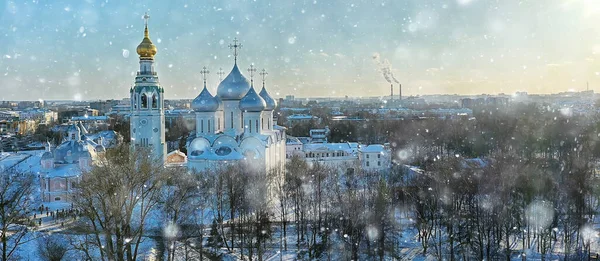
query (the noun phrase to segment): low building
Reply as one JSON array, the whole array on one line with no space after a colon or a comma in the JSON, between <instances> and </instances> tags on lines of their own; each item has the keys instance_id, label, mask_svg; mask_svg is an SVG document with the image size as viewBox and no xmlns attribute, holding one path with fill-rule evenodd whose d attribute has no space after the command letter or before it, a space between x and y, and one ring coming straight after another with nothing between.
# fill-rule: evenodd
<instances>
[{"instance_id":1,"label":"low building","mask_svg":"<svg viewBox=\"0 0 600 261\"><path fill-rule=\"evenodd\" d=\"M287 116L287 126L291 126L295 125L299 123L307 123L312 121L317 124L321 124L321 120L319 117L306 114L293 114L295 115L291 115Z\"/></svg>"}]
</instances>

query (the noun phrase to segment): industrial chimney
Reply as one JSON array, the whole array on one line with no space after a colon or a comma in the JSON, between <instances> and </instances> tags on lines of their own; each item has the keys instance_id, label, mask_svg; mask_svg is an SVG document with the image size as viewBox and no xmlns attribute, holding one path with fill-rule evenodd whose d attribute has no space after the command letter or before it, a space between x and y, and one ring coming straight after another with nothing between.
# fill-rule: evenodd
<instances>
[{"instance_id":1,"label":"industrial chimney","mask_svg":"<svg viewBox=\"0 0 600 261\"><path fill-rule=\"evenodd\" d=\"M403 85L399 84L399 100L402 100L402 86Z\"/></svg>"}]
</instances>

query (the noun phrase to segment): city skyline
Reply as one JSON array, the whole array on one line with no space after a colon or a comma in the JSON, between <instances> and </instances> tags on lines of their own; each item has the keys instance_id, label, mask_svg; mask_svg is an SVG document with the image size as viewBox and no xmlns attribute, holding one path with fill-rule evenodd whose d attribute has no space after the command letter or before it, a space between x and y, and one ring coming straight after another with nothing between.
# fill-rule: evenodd
<instances>
[{"instance_id":1,"label":"city skyline","mask_svg":"<svg viewBox=\"0 0 600 261\"><path fill-rule=\"evenodd\" d=\"M0 28L0 69L0 85L4 93L2 100L76 100L117 99L127 96L138 65L135 49L143 37L143 14L148 11L151 17L149 25L151 38L157 46L156 67L167 99L193 99L202 89L201 69L206 65L212 73L208 78L208 88L214 95L218 81L219 67L227 74L233 65L233 56L228 46L236 36L243 43L238 63L244 74L251 64L268 71L267 86L274 97L294 96L301 97L389 96L389 85L380 72L388 60L394 74L403 86L402 95L508 93L523 91L534 93L552 93L570 90L585 90L588 81L591 90L600 83L600 65L598 61L600 29L594 26L600 16L600 4L592 0L509 1L458 0L381 2L373 4L367 1L341 2L309 1L302 3L235 1L214 1L200 5L179 1L168 3L158 1L140 4L88 0L77 3L58 1L52 3L8 1L0 7L0 21L7 26ZM395 83L394 94L398 95L398 87Z\"/></svg>"}]
</instances>

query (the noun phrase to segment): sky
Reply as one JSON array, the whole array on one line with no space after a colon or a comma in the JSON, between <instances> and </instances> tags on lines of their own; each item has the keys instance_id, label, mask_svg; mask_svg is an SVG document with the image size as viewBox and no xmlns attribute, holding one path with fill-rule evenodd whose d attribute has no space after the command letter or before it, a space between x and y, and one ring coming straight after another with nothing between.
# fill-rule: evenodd
<instances>
[{"instance_id":1,"label":"sky","mask_svg":"<svg viewBox=\"0 0 600 261\"><path fill-rule=\"evenodd\" d=\"M267 69L266 87L274 97L292 95L299 97L387 96L391 89L381 71L388 67L403 87L403 96L437 94L511 94L519 90L534 93L551 93L572 90L585 90L588 82L590 89L600 90L600 0L594 0L272 0L208 0L204 1L162 0L130 1L104 0L0 0L0 100L115 99L126 98L140 64L135 49L143 37L144 13L149 12L150 37L157 47L156 68L167 99L193 99L202 89L201 69L206 66L211 73L208 77L208 88L214 95L219 79L219 67L228 74L233 65L233 56L228 46L236 36L243 44L237 63L248 78L246 70L252 63L257 69Z\"/></svg>"}]
</instances>

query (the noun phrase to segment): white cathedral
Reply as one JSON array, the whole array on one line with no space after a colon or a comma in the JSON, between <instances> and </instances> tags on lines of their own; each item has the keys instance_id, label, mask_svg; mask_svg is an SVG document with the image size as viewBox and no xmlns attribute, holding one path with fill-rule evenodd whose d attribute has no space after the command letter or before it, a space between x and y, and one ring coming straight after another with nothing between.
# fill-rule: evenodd
<instances>
[{"instance_id":1,"label":"white cathedral","mask_svg":"<svg viewBox=\"0 0 600 261\"><path fill-rule=\"evenodd\" d=\"M284 170L286 155L286 145L285 128L275 125L273 118L273 111L277 105L274 99L269 95L264 86L265 71L260 72L263 77L262 91L256 92L253 79L256 70L252 65L249 70L251 77L250 82L240 71L237 64L238 49L242 46L234 39L234 44L229 46L234 50L234 63L232 71L219 83L215 97L208 90L206 84L206 68L202 72L204 79L204 87L200 93L192 102L191 106L194 111L196 120L196 128L187 141L187 165L189 169L199 171L214 170L232 163L244 161L257 170L269 171L273 169ZM165 162L167 156L165 136L164 91L161 87L154 66L154 58L158 48L150 41L147 21L150 16L146 16L144 38L137 48L140 59L140 70L135 77L135 86L131 88L131 115L130 119L131 145L133 149L142 147L149 148L156 159Z\"/></svg>"}]
</instances>

